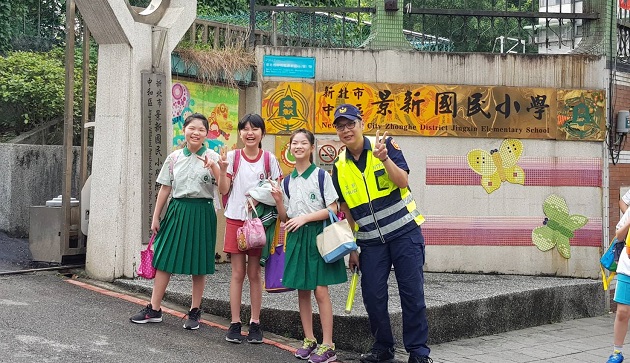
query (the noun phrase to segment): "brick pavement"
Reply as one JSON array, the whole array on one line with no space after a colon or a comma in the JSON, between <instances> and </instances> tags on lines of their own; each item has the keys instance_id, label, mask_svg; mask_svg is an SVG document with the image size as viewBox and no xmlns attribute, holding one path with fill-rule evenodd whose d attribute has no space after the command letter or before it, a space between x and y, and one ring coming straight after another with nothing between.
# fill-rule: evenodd
<instances>
[{"instance_id":1,"label":"brick pavement","mask_svg":"<svg viewBox=\"0 0 630 363\"><path fill-rule=\"evenodd\" d=\"M495 363L515 363L533 362L562 363L604 363L612 350L614 313L598 317L578 319L492 335L454 341L432 346L432 357L435 363L471 363L476 362ZM626 337L626 356L630 356L630 340Z\"/></svg>"}]
</instances>

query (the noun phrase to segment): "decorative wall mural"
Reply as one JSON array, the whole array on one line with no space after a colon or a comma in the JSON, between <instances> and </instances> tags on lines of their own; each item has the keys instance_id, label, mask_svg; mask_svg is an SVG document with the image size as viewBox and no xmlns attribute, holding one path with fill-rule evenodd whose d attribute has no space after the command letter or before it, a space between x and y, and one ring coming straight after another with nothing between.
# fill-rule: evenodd
<instances>
[{"instance_id":1,"label":"decorative wall mural","mask_svg":"<svg viewBox=\"0 0 630 363\"><path fill-rule=\"evenodd\" d=\"M290 135L277 135L275 138L275 154L278 159L280 166L282 171L285 176L291 173L295 166L295 160L294 156L290 152Z\"/></svg>"},{"instance_id":2,"label":"decorative wall mural","mask_svg":"<svg viewBox=\"0 0 630 363\"><path fill-rule=\"evenodd\" d=\"M516 139L505 139L502 143L499 149L495 149L488 152L484 150L478 149L471 150L467 155L468 164L473 171L482 176L481 180L481 184L488 194L492 193L500 187L503 181L507 181L511 183L524 185L525 179L525 174L522 168L516 164L523 152L523 146L521 141Z\"/></svg>"},{"instance_id":3,"label":"decorative wall mural","mask_svg":"<svg viewBox=\"0 0 630 363\"><path fill-rule=\"evenodd\" d=\"M207 146L218 152L221 146L226 146L230 149L234 148L238 139L237 129L238 117L238 90L219 86L210 86L192 82L179 81L173 82L172 91L172 101L173 145L176 149L184 144L184 135L182 127L186 117L193 113L200 113L207 117L209 124L209 128L207 136Z\"/></svg>"},{"instance_id":4,"label":"decorative wall mural","mask_svg":"<svg viewBox=\"0 0 630 363\"><path fill-rule=\"evenodd\" d=\"M306 82L263 82L263 89L261 115L266 123L266 130L267 134L289 135L294 131L300 128L305 128L313 131L313 112L314 84Z\"/></svg>"},{"instance_id":5,"label":"decorative wall mural","mask_svg":"<svg viewBox=\"0 0 630 363\"><path fill-rule=\"evenodd\" d=\"M571 256L570 238L574 236L575 231L586 225L588 218L581 215L570 215L566 200L558 195L552 194L543 202L543 210L546 217L543 223L544 225L534 229L532 232L532 242L542 251L548 251L557 246L558 251L565 259L569 259Z\"/></svg>"}]
</instances>

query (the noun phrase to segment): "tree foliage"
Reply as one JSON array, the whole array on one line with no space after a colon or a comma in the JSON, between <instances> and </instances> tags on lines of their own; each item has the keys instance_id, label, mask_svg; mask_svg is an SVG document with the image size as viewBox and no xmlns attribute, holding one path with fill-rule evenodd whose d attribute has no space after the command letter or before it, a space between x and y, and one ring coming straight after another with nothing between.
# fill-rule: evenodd
<instances>
[{"instance_id":1,"label":"tree foliage","mask_svg":"<svg viewBox=\"0 0 630 363\"><path fill-rule=\"evenodd\" d=\"M25 50L48 51L55 45L62 44L64 40L65 18L65 0L5 0L0 2L0 52L4 53L10 50Z\"/></svg>"},{"instance_id":2,"label":"tree foliage","mask_svg":"<svg viewBox=\"0 0 630 363\"><path fill-rule=\"evenodd\" d=\"M0 116L0 130L9 130L4 136L16 136L54 119L60 119L64 117L65 85L64 48L56 48L49 52L31 52L13 51L8 53L6 57L0 57L0 77L3 81L0 85ZM81 69L82 55L79 48L75 54L74 89L74 114L76 119L80 114L82 98L81 94L82 82L82 73ZM92 60L90 75L90 103L93 107L95 98L96 70L96 64Z\"/></svg>"},{"instance_id":3,"label":"tree foliage","mask_svg":"<svg viewBox=\"0 0 630 363\"><path fill-rule=\"evenodd\" d=\"M1 113L8 116L3 122L14 123L16 127L22 128L33 120L46 121L63 114L64 84L64 66L62 62L46 53L12 52L5 58L0 58L0 76L4 81L0 87L0 109L5 110Z\"/></svg>"}]
</instances>

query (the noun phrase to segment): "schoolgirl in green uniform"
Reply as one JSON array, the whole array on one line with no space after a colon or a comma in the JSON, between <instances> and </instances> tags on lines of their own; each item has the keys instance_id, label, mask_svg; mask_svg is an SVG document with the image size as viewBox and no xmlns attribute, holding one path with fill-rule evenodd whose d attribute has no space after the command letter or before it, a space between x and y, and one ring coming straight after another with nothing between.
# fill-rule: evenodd
<instances>
[{"instance_id":1,"label":"schoolgirl in green uniform","mask_svg":"<svg viewBox=\"0 0 630 363\"><path fill-rule=\"evenodd\" d=\"M332 336L333 328L333 311L328 286L346 282L347 276L343 259L333 263L326 263L320 255L316 245L316 238L323 230L323 221L329 218L328 208L337 213L337 195L330 176L327 172L324 179L324 200L322 200L318 179L318 169L313 162L313 156L315 139L313 133L305 129L299 129L292 133L290 140L290 150L296 161L295 168L291 174L288 187L290 197L283 193L282 185L273 188L272 193L276 202L280 220L285 221L285 228L287 232L286 243L285 268L282 281L284 286L298 290L300 316L305 334L303 347L297 350L295 356L313 363L333 362L336 358ZM322 344L318 347L313 331L312 316L311 291L313 291L318 305L323 334Z\"/></svg>"},{"instance_id":2,"label":"schoolgirl in green uniform","mask_svg":"<svg viewBox=\"0 0 630 363\"><path fill-rule=\"evenodd\" d=\"M161 302L172 274L181 274L192 275L192 303L184 329L199 329L200 306L205 286L205 275L215 273L215 252L217 223L214 202L215 189L220 173L217 163L220 155L204 146L209 126L207 120L203 115L196 113L187 117L183 125L185 135L186 145L183 149L176 150L167 157L156 182L162 184L157 197L151 228L155 235L153 266L157 269L150 304L129 319L136 324L162 322ZM164 219L160 221L160 215L170 195L172 195Z\"/></svg>"}]
</instances>

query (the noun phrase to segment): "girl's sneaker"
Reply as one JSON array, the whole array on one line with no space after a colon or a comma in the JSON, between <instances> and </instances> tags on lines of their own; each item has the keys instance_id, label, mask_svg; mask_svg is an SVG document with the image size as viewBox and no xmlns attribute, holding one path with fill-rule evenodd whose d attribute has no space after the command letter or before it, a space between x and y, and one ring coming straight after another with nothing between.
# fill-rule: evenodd
<instances>
[{"instance_id":1,"label":"girl's sneaker","mask_svg":"<svg viewBox=\"0 0 630 363\"><path fill-rule=\"evenodd\" d=\"M613 353L608 359L607 363L620 363L624 361L624 358L622 352L615 350Z\"/></svg>"},{"instance_id":2,"label":"girl's sneaker","mask_svg":"<svg viewBox=\"0 0 630 363\"><path fill-rule=\"evenodd\" d=\"M247 335L247 340L249 343L258 344L263 343L263 334L259 323L251 322L249 328L248 337Z\"/></svg>"},{"instance_id":3,"label":"girl's sneaker","mask_svg":"<svg viewBox=\"0 0 630 363\"><path fill-rule=\"evenodd\" d=\"M242 335L241 334L241 329L242 325L239 321L235 323L231 323L229 327L228 331L225 337L226 341L238 344L242 343L243 339Z\"/></svg>"},{"instance_id":4,"label":"girl's sneaker","mask_svg":"<svg viewBox=\"0 0 630 363\"><path fill-rule=\"evenodd\" d=\"M130 318L131 322L139 324L150 323L157 323L162 322L162 311L161 309L157 311L153 309L151 304L149 303L146 307Z\"/></svg>"},{"instance_id":5,"label":"girl's sneaker","mask_svg":"<svg viewBox=\"0 0 630 363\"><path fill-rule=\"evenodd\" d=\"M334 344L332 347L321 343L316 351L310 355L308 362L311 363L329 363L335 361L337 358L334 348Z\"/></svg>"},{"instance_id":6,"label":"girl's sneaker","mask_svg":"<svg viewBox=\"0 0 630 363\"><path fill-rule=\"evenodd\" d=\"M298 358L301 359L306 360L310 357L312 352L316 349L318 343L314 340L306 338L304 338L302 347L297 350L294 355Z\"/></svg>"},{"instance_id":7,"label":"girl's sneaker","mask_svg":"<svg viewBox=\"0 0 630 363\"><path fill-rule=\"evenodd\" d=\"M188 330L194 330L199 329L199 322L201 315L201 310L198 308L193 308L188 312L187 316L188 320L184 323L183 327Z\"/></svg>"}]
</instances>

